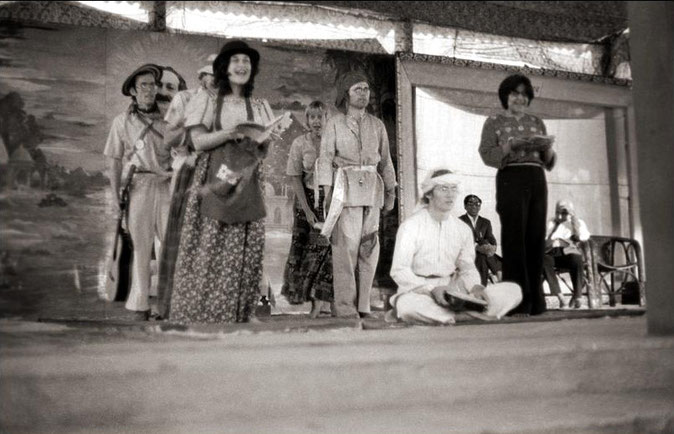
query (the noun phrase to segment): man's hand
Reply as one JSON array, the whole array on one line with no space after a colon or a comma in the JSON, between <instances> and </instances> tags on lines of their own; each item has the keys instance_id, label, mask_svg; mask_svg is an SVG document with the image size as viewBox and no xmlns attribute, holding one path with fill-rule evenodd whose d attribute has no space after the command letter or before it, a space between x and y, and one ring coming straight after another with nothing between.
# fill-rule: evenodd
<instances>
[{"instance_id":1,"label":"man's hand","mask_svg":"<svg viewBox=\"0 0 674 434\"><path fill-rule=\"evenodd\" d=\"M444 307L449 307L449 304L445 298L445 291L446 287L444 286L439 286L434 288L431 292L431 294L436 303Z\"/></svg>"},{"instance_id":2,"label":"man's hand","mask_svg":"<svg viewBox=\"0 0 674 434\"><path fill-rule=\"evenodd\" d=\"M488 244L484 244L476 246L476 251L490 257L494 255L496 251L496 247L497 246L486 243Z\"/></svg>"},{"instance_id":3,"label":"man's hand","mask_svg":"<svg viewBox=\"0 0 674 434\"><path fill-rule=\"evenodd\" d=\"M393 210L395 203L395 193L391 192L391 193L387 192L385 195L384 206L384 211L383 209L384 214L387 214Z\"/></svg>"}]
</instances>

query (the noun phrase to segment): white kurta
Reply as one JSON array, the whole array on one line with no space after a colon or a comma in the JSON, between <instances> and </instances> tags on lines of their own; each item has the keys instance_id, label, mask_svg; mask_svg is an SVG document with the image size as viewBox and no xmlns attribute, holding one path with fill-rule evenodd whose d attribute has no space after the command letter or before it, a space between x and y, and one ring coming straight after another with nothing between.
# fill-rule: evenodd
<instances>
[{"instance_id":1,"label":"white kurta","mask_svg":"<svg viewBox=\"0 0 674 434\"><path fill-rule=\"evenodd\" d=\"M448 285L467 293L474 285L480 285L480 277L474 263L475 259L474 241L472 232L466 224L454 216L449 216L442 222L433 219L426 207L411 216L401 224L398 230L391 272L391 276L398 286L397 294L391 299L391 303L396 309L398 318L407 321L449 324L454 323L454 315L447 309L436 304L431 295L431 291L435 286Z\"/></svg>"}]
</instances>

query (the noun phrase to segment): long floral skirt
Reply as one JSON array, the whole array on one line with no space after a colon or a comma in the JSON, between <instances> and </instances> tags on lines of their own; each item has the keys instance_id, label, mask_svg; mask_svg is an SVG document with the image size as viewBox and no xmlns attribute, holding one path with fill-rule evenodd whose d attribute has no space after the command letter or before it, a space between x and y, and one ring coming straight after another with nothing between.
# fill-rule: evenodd
<instances>
[{"instance_id":1,"label":"long floral skirt","mask_svg":"<svg viewBox=\"0 0 674 434\"><path fill-rule=\"evenodd\" d=\"M174 279L174 285L171 303L171 321L184 324L195 323L223 323L246 322L254 312L259 295L259 287L262 277L262 271L264 244L264 219L244 223L228 224L200 215L200 199L195 191L205 183L210 154L202 154L197 161L193 184L188 194Z\"/></svg>"},{"instance_id":2,"label":"long floral skirt","mask_svg":"<svg viewBox=\"0 0 674 434\"><path fill-rule=\"evenodd\" d=\"M295 208L294 221L290 250L284 272L284 282L281 293L286 297L291 304L300 304L310 300L334 301L334 297L332 277L332 261L331 248L328 240L320 237L320 231L310 226L302 209L296 204ZM322 193L319 202L319 207L315 210L313 191L305 188L305 194L310 206L319 220L322 220Z\"/></svg>"}]
</instances>

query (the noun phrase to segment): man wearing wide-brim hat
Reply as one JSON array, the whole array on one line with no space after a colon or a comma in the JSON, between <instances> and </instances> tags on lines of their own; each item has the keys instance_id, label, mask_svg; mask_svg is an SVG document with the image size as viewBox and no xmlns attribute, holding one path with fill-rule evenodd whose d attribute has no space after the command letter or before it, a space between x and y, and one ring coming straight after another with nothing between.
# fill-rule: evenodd
<instances>
[{"instance_id":1,"label":"man wearing wide-brim hat","mask_svg":"<svg viewBox=\"0 0 674 434\"><path fill-rule=\"evenodd\" d=\"M387 133L382 121L365 112L370 98L369 79L361 72L352 71L345 74L339 82L336 106L342 111L327 121L322 138L315 179L324 188L329 211L321 234L331 237L333 257L333 279L335 306L338 316L371 316L370 294L379 256L378 228L381 207L386 213L394 207L396 180L390 153Z\"/></svg>"},{"instance_id":2,"label":"man wearing wide-brim hat","mask_svg":"<svg viewBox=\"0 0 674 434\"><path fill-rule=\"evenodd\" d=\"M128 227L134 247L134 254L131 275L131 287L125 308L136 312L136 319L145 320L150 316L149 295L151 280L151 271L150 266L153 244L156 237L162 244L168 214L171 159L169 151L164 145L164 136L166 125L156 103L157 87L162 75L161 67L153 64L145 64L136 69L127 77L122 86L122 94L131 97L132 102L127 110L115 117L108 137L104 152L108 162L112 194L112 205L115 218L120 214L120 186L123 173L128 173L130 167L135 165L136 171L131 186L127 211ZM160 251L159 246L154 250Z\"/></svg>"}]
</instances>

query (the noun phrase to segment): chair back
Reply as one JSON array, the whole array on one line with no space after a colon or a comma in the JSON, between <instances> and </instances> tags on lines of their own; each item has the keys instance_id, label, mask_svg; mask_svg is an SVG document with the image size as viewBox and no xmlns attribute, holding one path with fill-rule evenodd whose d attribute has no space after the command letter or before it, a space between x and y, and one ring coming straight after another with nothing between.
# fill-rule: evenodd
<instances>
[{"instance_id":1,"label":"chair back","mask_svg":"<svg viewBox=\"0 0 674 434\"><path fill-rule=\"evenodd\" d=\"M636 282L639 288L639 304L643 305L645 301L644 287L645 283L645 278L642 254L640 244L635 239L615 236L592 235L590 239L590 246L593 259L593 269L596 283L599 289L604 288L609 296L610 305L615 305L615 297L617 293L624 292L630 282Z\"/></svg>"}]
</instances>

